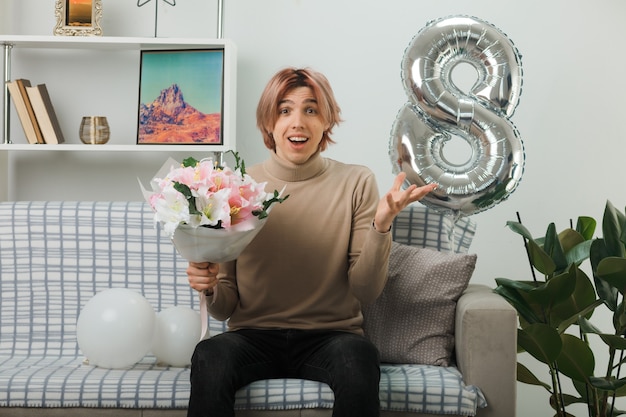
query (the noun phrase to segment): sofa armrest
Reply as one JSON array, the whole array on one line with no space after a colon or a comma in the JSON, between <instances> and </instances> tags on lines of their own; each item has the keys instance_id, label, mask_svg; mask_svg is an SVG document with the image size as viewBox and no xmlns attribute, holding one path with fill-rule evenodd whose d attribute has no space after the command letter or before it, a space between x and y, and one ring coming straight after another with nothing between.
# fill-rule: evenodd
<instances>
[{"instance_id":1,"label":"sofa armrest","mask_svg":"<svg viewBox=\"0 0 626 417\"><path fill-rule=\"evenodd\" d=\"M477 413L478 417L496 417L507 416L514 417L516 413L516 374L517 352L517 312L505 300L486 285L470 284L457 303L455 330L455 348L458 367L464 377L465 383L479 387L485 395L488 406Z\"/></svg>"}]
</instances>

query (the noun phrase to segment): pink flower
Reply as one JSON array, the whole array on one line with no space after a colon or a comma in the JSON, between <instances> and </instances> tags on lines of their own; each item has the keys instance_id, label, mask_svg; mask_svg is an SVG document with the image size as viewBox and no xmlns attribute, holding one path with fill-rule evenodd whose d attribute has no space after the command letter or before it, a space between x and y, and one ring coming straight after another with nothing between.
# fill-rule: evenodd
<instances>
[{"instance_id":1,"label":"pink flower","mask_svg":"<svg viewBox=\"0 0 626 417\"><path fill-rule=\"evenodd\" d=\"M225 165L218 168L211 159L196 160L192 158L185 159L182 164L172 165L164 177L155 176L151 182L154 193L147 195L147 200L155 212L155 222L160 222L166 234L172 236L179 225L187 225L193 228L202 226L218 229L226 229L256 218L261 219L267 217L271 204L284 201L288 196L280 199L280 193L269 194L264 191L266 182L258 183L245 173L243 162L234 151L237 166L234 171ZM165 165L159 172L165 171Z\"/></svg>"}]
</instances>

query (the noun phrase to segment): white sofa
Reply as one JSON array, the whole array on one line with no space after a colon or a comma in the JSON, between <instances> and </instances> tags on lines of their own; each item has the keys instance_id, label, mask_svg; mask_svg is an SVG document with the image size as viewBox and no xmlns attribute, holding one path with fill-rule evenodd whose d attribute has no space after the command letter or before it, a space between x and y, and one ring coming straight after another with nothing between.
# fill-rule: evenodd
<instances>
[{"instance_id":1,"label":"white sofa","mask_svg":"<svg viewBox=\"0 0 626 417\"><path fill-rule=\"evenodd\" d=\"M159 366L150 354L130 368L118 370L96 368L85 363L76 341L76 322L81 309L97 292L114 287L130 288L144 295L156 312L176 304L198 309L197 295L188 286L185 273L186 263L175 251L170 241L154 228L150 208L144 202L2 202L0 210L0 417L38 416L145 417L185 416L189 390L189 369ZM476 415L482 417L510 417L515 416L516 313L507 303L486 286L470 284L458 301L454 318L454 362L448 366L383 363L380 393L382 416ZM239 392L236 405L238 417L269 416L330 416L333 398L329 387L315 382L295 380L258 381ZM399 243L442 248L450 225L444 217L419 206L406 211L397 222L394 232ZM456 247L467 250L473 232L472 222L465 221L454 230ZM225 330L224 323L212 320L209 325L212 335Z\"/></svg>"}]
</instances>

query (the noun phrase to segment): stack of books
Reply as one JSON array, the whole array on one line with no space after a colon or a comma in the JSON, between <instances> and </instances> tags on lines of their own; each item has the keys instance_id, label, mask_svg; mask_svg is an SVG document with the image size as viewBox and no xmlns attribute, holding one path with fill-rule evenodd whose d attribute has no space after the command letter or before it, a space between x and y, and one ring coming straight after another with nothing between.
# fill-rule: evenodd
<instances>
[{"instance_id":1,"label":"stack of books","mask_svg":"<svg viewBox=\"0 0 626 417\"><path fill-rule=\"evenodd\" d=\"M45 84L40 84L32 87L30 81L25 79L17 79L6 83L20 121L24 130L27 141L32 144L58 144L64 142L64 138L46 86Z\"/></svg>"}]
</instances>

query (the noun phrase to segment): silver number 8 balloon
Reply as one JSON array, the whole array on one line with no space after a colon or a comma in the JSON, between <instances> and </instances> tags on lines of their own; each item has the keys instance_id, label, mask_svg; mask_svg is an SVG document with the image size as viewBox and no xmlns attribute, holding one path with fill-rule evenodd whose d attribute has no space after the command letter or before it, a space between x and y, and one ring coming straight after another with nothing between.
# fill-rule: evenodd
<instances>
[{"instance_id":1,"label":"silver number 8 balloon","mask_svg":"<svg viewBox=\"0 0 626 417\"><path fill-rule=\"evenodd\" d=\"M423 204L444 213L452 213L455 217L468 216L488 209L507 198L516 188L522 177L525 159L523 144L515 127L510 120L518 103L522 86L521 57L512 42L500 31L492 25L473 17L455 16L429 22L412 40L406 50L402 62L402 80L409 100L399 112L392 128L389 152L395 174L404 171L407 175L405 185L437 183L440 187L421 200ZM452 72L459 63L469 64L477 70L478 78L469 92L462 91L452 80ZM471 148L471 155L465 162L453 163L444 153L446 143L453 135L465 140Z\"/></svg>"}]
</instances>

